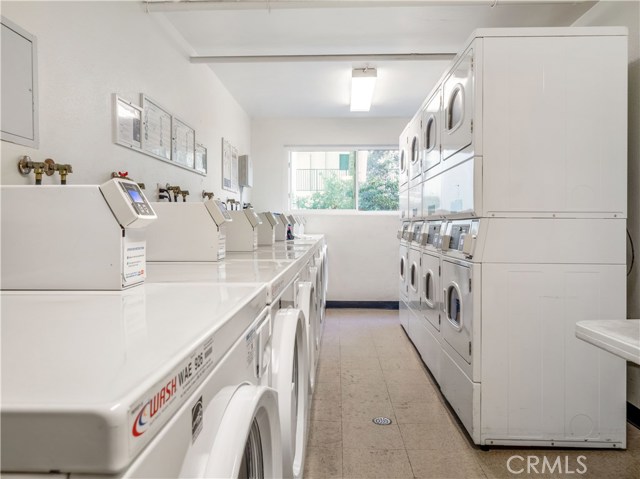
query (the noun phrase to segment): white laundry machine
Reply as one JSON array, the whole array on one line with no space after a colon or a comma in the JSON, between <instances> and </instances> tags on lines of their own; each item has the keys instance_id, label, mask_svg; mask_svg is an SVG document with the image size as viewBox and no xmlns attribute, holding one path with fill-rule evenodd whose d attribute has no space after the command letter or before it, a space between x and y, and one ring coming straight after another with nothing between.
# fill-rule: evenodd
<instances>
[{"instance_id":1,"label":"white laundry machine","mask_svg":"<svg viewBox=\"0 0 640 479\"><path fill-rule=\"evenodd\" d=\"M409 335L421 356L424 363L429 369L435 379L439 381L440 374L441 326L441 275L440 256L437 248L443 222L438 220L425 222L420 239L421 270L419 284L419 298L418 309L414 315L410 317L409 330Z\"/></svg>"},{"instance_id":2,"label":"white laundry machine","mask_svg":"<svg viewBox=\"0 0 640 479\"><path fill-rule=\"evenodd\" d=\"M315 306L315 294L309 282L299 280L301 263L291 260L256 260L227 258L224 262L218 263L164 263L152 262L148 264L148 282L163 284L173 283L188 284L253 284L266 286L265 299L272 325L260 333L260 348L265 370L261 375L263 379L261 384L272 387L283 400L279 402L282 436L282 446L284 457L285 476L300 477L303 471L311 396L311 390L315 369L310 367L309 333L307 316L316 313L308 308ZM292 468L292 473L287 472L288 468Z\"/></svg>"},{"instance_id":3,"label":"white laundry machine","mask_svg":"<svg viewBox=\"0 0 640 479\"><path fill-rule=\"evenodd\" d=\"M575 325L579 320L618 317L624 314L625 268L624 248L610 248L610 238L624 238L625 220L595 219L490 218L449 221L442 242L442 303L440 385L442 391L477 444L494 445L532 445L560 447L626 448L625 409L625 361L612 355L592 351L574 336Z\"/></svg>"},{"instance_id":4,"label":"white laundry machine","mask_svg":"<svg viewBox=\"0 0 640 479\"><path fill-rule=\"evenodd\" d=\"M399 252L399 274L398 278L399 284L399 313L400 323L408 333L409 312L408 305L409 300L408 295L408 287L409 268L408 264L409 260L409 244L411 240L411 223L407 221L401 223L398 233L398 237L400 241Z\"/></svg>"},{"instance_id":5,"label":"white laundry machine","mask_svg":"<svg viewBox=\"0 0 640 479\"><path fill-rule=\"evenodd\" d=\"M228 477L283 477L283 460L277 392L260 384L262 371L261 331L269 328L269 315L264 306L267 294L261 285L147 284L122 292L2 292L2 312L2 466L3 472L21 473L33 477L50 477L53 472L71 477Z\"/></svg>"}]
</instances>

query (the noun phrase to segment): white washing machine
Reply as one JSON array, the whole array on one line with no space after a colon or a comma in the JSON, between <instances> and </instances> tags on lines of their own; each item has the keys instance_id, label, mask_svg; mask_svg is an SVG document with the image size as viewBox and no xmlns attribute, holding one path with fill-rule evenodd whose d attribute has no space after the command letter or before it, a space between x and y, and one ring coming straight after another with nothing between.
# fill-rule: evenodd
<instances>
[{"instance_id":1,"label":"white washing machine","mask_svg":"<svg viewBox=\"0 0 640 479\"><path fill-rule=\"evenodd\" d=\"M477 444L494 445L532 445L562 447L626 448L624 397L625 368L623 359L591 350L574 336L576 322L586 319L619 317L624 314L625 268L624 248L609 248L611 237L624 238L625 220L492 218L449 221L442 242L442 337L440 385L442 391Z\"/></svg>"},{"instance_id":2,"label":"white washing machine","mask_svg":"<svg viewBox=\"0 0 640 479\"><path fill-rule=\"evenodd\" d=\"M408 304L409 300L408 295L409 295L408 288L409 267L408 263L409 247L412 232L410 228L412 223L406 221L401 223L400 229L398 232L398 238L400 239L399 254L399 274L398 278L399 286L399 315L400 323L408 334L409 313Z\"/></svg>"},{"instance_id":3,"label":"white washing machine","mask_svg":"<svg viewBox=\"0 0 640 479\"><path fill-rule=\"evenodd\" d=\"M247 284L266 285L266 302L272 322L271 328L262 330L260 338L261 352L264 357L262 363L266 370L261 373L262 384L274 388L283 399L279 403L282 433L282 448L284 457L285 477L300 477L303 472L310 404L310 394L315 368L310 367L312 357L308 348L307 308L314 303L315 292L310 287L310 283L299 281L300 264L296 261L284 260L227 259L224 263L149 263L147 281L151 283L224 284Z\"/></svg>"},{"instance_id":4,"label":"white washing machine","mask_svg":"<svg viewBox=\"0 0 640 479\"><path fill-rule=\"evenodd\" d=\"M260 331L269 326L265 289L260 286L149 284L123 292L2 292L2 469L24 475L20 477L50 477L53 472L71 477L262 477L283 478L283 457L277 392L260 384L262 367Z\"/></svg>"},{"instance_id":5,"label":"white washing machine","mask_svg":"<svg viewBox=\"0 0 640 479\"><path fill-rule=\"evenodd\" d=\"M443 221L427 221L424 226L421 238L421 272L419 284L419 310L411 319L409 326L410 336L421 356L423 361L437 381L439 381L440 373L441 326L441 275L440 256L437 249Z\"/></svg>"}]
</instances>

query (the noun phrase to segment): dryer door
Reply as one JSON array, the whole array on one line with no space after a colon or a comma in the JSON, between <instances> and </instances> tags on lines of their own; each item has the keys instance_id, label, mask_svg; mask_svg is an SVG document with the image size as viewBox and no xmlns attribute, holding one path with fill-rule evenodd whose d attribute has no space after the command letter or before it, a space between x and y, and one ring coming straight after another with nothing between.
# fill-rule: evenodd
<instances>
[{"instance_id":1,"label":"dryer door","mask_svg":"<svg viewBox=\"0 0 640 479\"><path fill-rule=\"evenodd\" d=\"M440 268L440 257L425 253L422 256L421 297L420 295L422 313L432 326L439 331L441 321L440 304L441 298L440 294L441 284L439 272Z\"/></svg>"},{"instance_id":2,"label":"dryer door","mask_svg":"<svg viewBox=\"0 0 640 479\"><path fill-rule=\"evenodd\" d=\"M308 364L309 354L307 348L307 335L304 315L299 309L286 309L278 312L275 316L273 338L274 347L273 352L273 387L277 391L282 440L283 460L285 471L292 470L292 477L301 478L304 469L305 447L305 438L307 434L307 423L309 411L308 370Z\"/></svg>"},{"instance_id":3,"label":"dryer door","mask_svg":"<svg viewBox=\"0 0 640 479\"><path fill-rule=\"evenodd\" d=\"M423 151L422 166L423 174L425 174L431 169L440 163L440 148L441 114L442 92L439 88L435 95L430 99L422 113L422 145Z\"/></svg>"},{"instance_id":4,"label":"dryer door","mask_svg":"<svg viewBox=\"0 0 640 479\"><path fill-rule=\"evenodd\" d=\"M208 478L278 478L283 477L282 451L280 445L280 427L277 394L272 388L242 384L234 390L223 412L204 471L201 477ZM219 411L223 408L209 408ZM207 417L203 420L206 424Z\"/></svg>"},{"instance_id":5,"label":"dryer door","mask_svg":"<svg viewBox=\"0 0 640 479\"><path fill-rule=\"evenodd\" d=\"M444 113L442 133L442 159L446 160L459 151L472 144L474 94L473 49L469 48L463 55L453 69L444 83Z\"/></svg>"},{"instance_id":6,"label":"dryer door","mask_svg":"<svg viewBox=\"0 0 640 479\"><path fill-rule=\"evenodd\" d=\"M455 263L448 260L442 260L443 309L444 317L442 328L442 334L445 339L467 363L471 364L471 343L473 323L473 316L471 284L471 264L463 262Z\"/></svg>"},{"instance_id":7,"label":"dryer door","mask_svg":"<svg viewBox=\"0 0 640 479\"><path fill-rule=\"evenodd\" d=\"M309 380L311 392L315 387L315 375L317 363L319 356L319 345L320 341L318 328L314 319L317 313L317 309L315 297L315 289L310 282L300 282L298 289L298 306L302 313L305 319L305 326L308 348Z\"/></svg>"}]
</instances>

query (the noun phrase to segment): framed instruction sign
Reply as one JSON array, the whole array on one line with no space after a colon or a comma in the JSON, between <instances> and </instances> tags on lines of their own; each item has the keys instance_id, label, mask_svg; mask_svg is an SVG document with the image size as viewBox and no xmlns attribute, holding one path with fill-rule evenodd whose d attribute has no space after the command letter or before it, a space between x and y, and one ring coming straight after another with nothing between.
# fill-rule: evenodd
<instances>
[{"instance_id":1,"label":"framed instruction sign","mask_svg":"<svg viewBox=\"0 0 640 479\"><path fill-rule=\"evenodd\" d=\"M202 144L197 144L195 150L195 170L201 173L207 174L207 150Z\"/></svg>"},{"instance_id":2,"label":"framed instruction sign","mask_svg":"<svg viewBox=\"0 0 640 479\"><path fill-rule=\"evenodd\" d=\"M115 143L128 147L137 149L141 149L141 130L142 110L139 106L135 105L114 94L114 139Z\"/></svg>"},{"instance_id":3,"label":"framed instruction sign","mask_svg":"<svg viewBox=\"0 0 640 479\"><path fill-rule=\"evenodd\" d=\"M172 161L178 164L194 169L195 165L195 130L174 116L172 120L173 138L173 150Z\"/></svg>"},{"instance_id":4,"label":"framed instruction sign","mask_svg":"<svg viewBox=\"0 0 640 479\"><path fill-rule=\"evenodd\" d=\"M151 155L167 161L171 161L172 129L172 115L156 102L143 94L141 95L142 113L142 148L144 152Z\"/></svg>"}]
</instances>

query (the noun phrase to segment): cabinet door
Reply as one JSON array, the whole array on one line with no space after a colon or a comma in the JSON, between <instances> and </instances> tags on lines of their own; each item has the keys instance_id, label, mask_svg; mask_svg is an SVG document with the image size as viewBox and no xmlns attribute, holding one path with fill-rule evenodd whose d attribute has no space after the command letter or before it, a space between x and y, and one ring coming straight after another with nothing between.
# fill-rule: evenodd
<instances>
[{"instance_id":1,"label":"cabinet door","mask_svg":"<svg viewBox=\"0 0 640 479\"><path fill-rule=\"evenodd\" d=\"M442 130L442 157L445 161L457 153L466 148L472 143L473 122L474 113L473 109L474 103L474 49L469 48L454 67L444 83L443 97L444 103L444 114Z\"/></svg>"}]
</instances>

